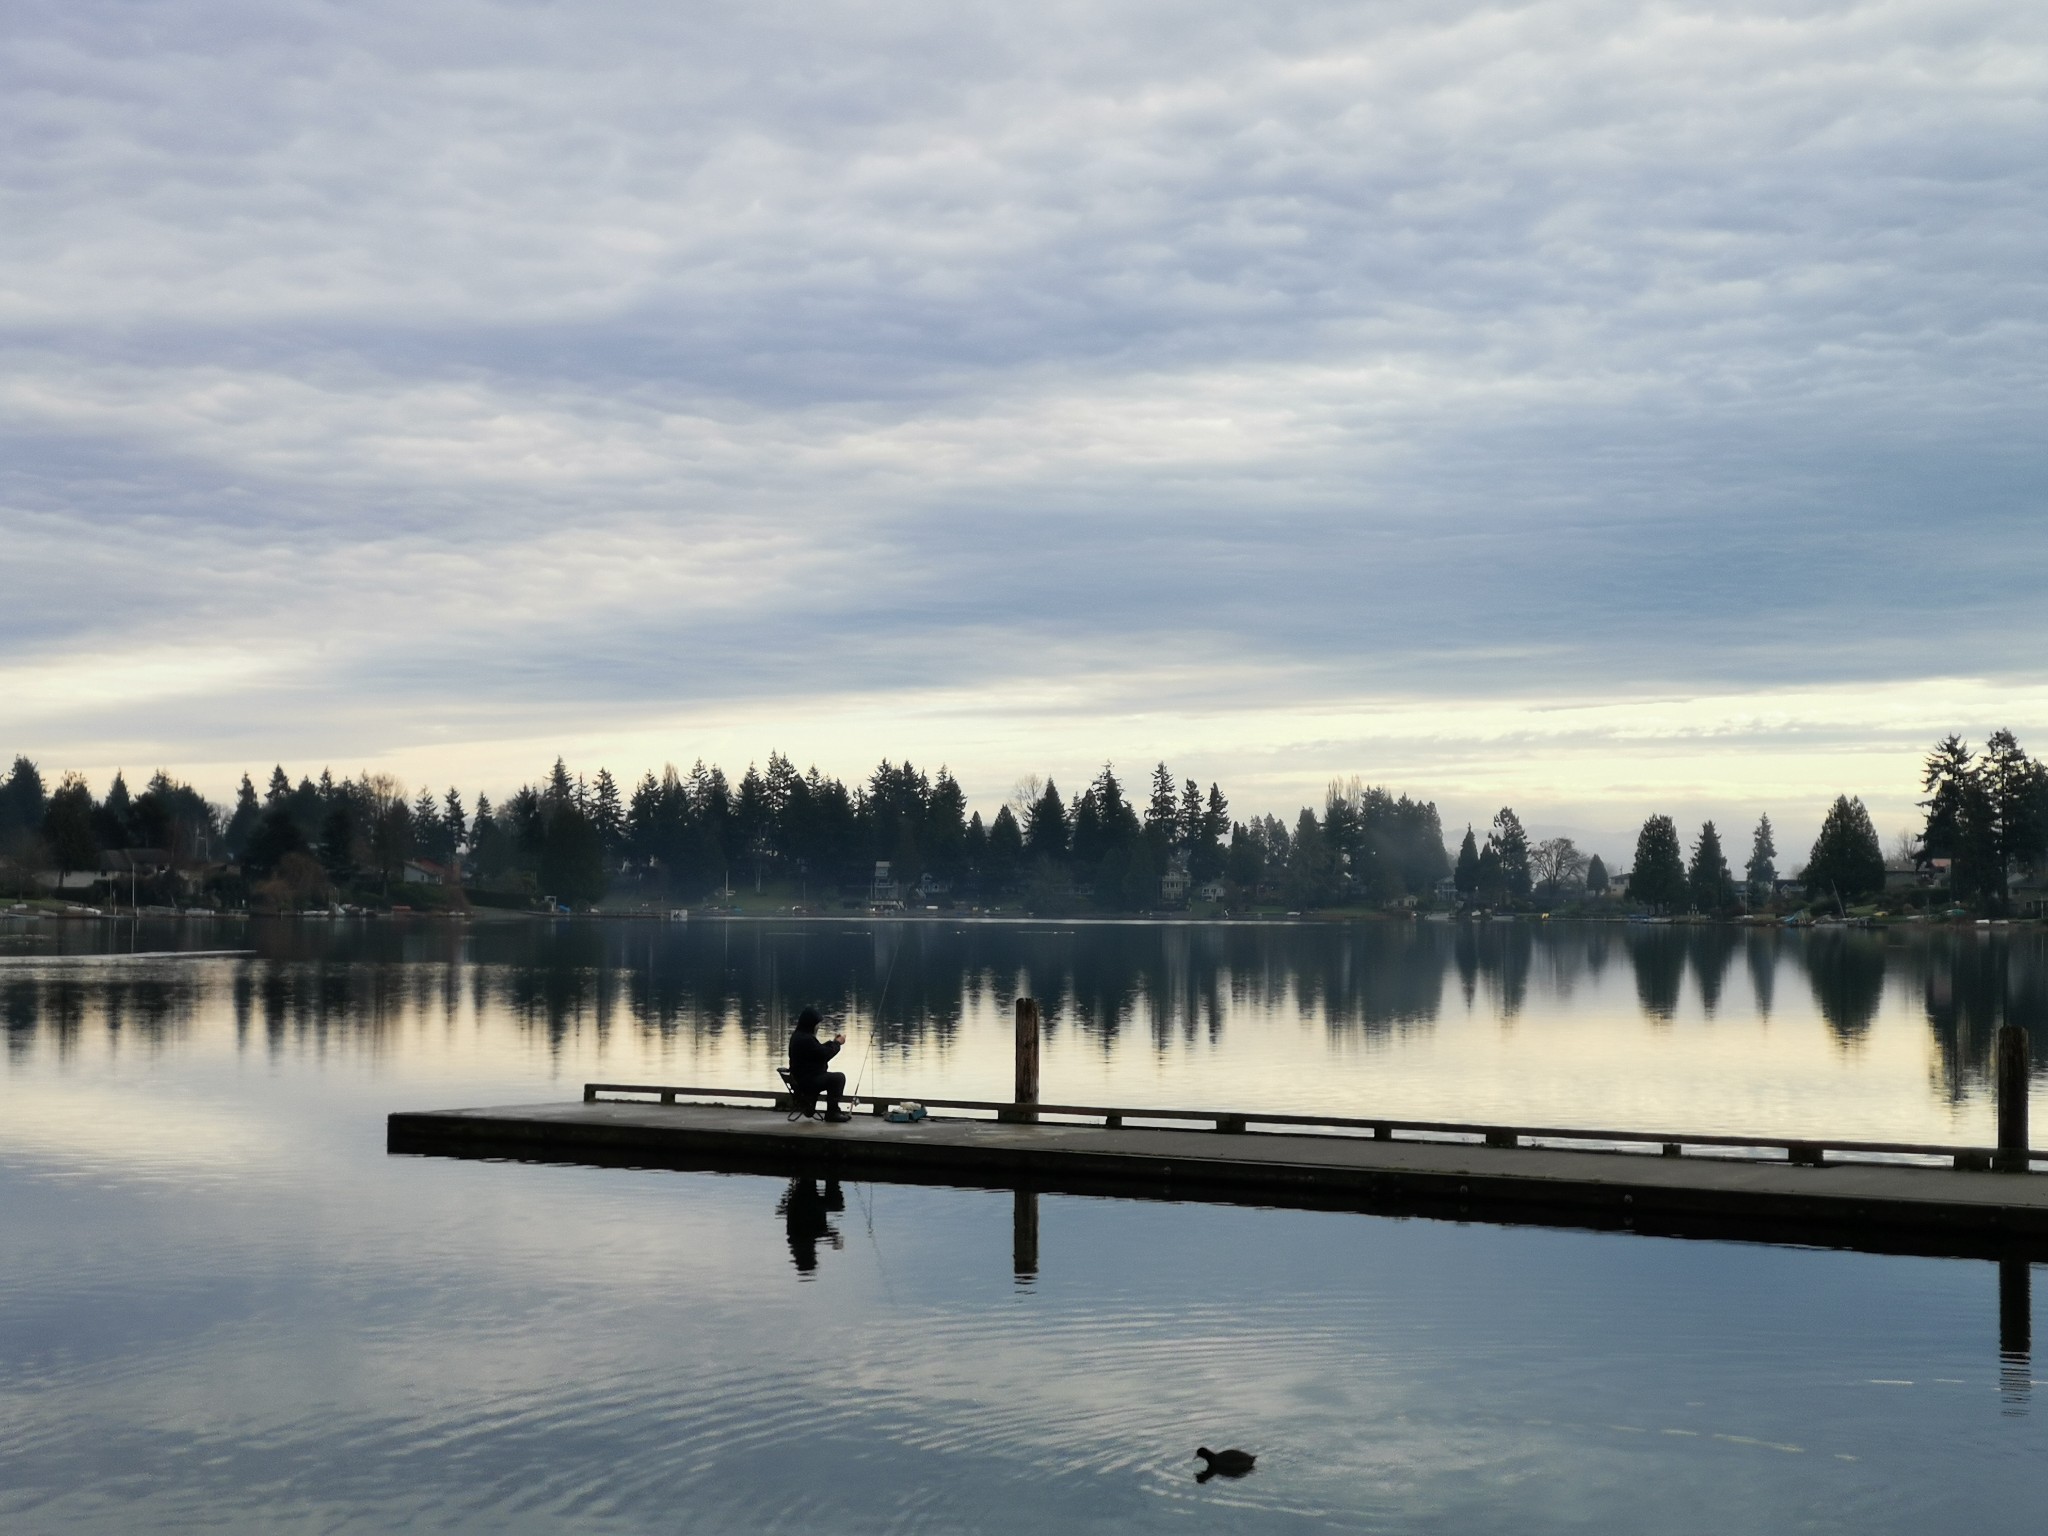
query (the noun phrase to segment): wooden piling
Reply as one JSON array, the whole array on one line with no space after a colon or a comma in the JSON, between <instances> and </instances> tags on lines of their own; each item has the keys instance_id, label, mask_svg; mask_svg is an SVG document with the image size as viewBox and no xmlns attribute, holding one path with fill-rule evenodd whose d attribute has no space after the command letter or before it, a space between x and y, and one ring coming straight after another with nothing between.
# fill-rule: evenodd
<instances>
[{"instance_id":1,"label":"wooden piling","mask_svg":"<svg viewBox=\"0 0 2048 1536\"><path fill-rule=\"evenodd\" d=\"M998 1114L998 1119L1012 1123L1037 1123L1039 1096L1039 1040L1040 1016L1036 999L1019 996L1015 1004L1015 1087L1013 1107Z\"/></svg>"},{"instance_id":2,"label":"wooden piling","mask_svg":"<svg viewBox=\"0 0 2048 1536\"><path fill-rule=\"evenodd\" d=\"M1997 1031L1995 1055L1997 1134L1996 1167L2003 1172L2027 1173L2029 1166L2028 1094L2030 1071L2029 1039L2025 1029L2007 1024Z\"/></svg>"}]
</instances>

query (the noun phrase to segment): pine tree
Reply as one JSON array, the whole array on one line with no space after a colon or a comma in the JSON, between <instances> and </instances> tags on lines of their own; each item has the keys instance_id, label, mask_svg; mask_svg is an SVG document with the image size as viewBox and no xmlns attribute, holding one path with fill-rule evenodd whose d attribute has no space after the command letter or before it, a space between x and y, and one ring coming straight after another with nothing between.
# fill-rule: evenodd
<instances>
[{"instance_id":1,"label":"pine tree","mask_svg":"<svg viewBox=\"0 0 2048 1536\"><path fill-rule=\"evenodd\" d=\"M1503 807L1494 818L1490 840L1497 848L1505 894L1512 898L1528 897L1532 888L1528 838L1516 814L1509 808Z\"/></svg>"},{"instance_id":2,"label":"pine tree","mask_svg":"<svg viewBox=\"0 0 2048 1536\"><path fill-rule=\"evenodd\" d=\"M462 798L457 788L450 786L443 799L443 820L455 849L459 851L467 840L469 825Z\"/></svg>"},{"instance_id":3,"label":"pine tree","mask_svg":"<svg viewBox=\"0 0 2048 1536\"><path fill-rule=\"evenodd\" d=\"M1607 870L1603 860L1599 855L1594 854L1589 861L1586 872L1586 888L1589 894L1600 895L1606 894L1611 886Z\"/></svg>"},{"instance_id":4,"label":"pine tree","mask_svg":"<svg viewBox=\"0 0 2048 1536\"><path fill-rule=\"evenodd\" d=\"M987 860L987 872L999 884L1014 879L1023 859L1024 843L1022 831L1014 811L1007 804L1000 808L989 830Z\"/></svg>"},{"instance_id":5,"label":"pine tree","mask_svg":"<svg viewBox=\"0 0 2048 1536\"><path fill-rule=\"evenodd\" d=\"M1775 891L1776 878L1774 833L1768 813L1762 815L1753 835L1751 855L1745 867L1750 903L1760 907L1771 899Z\"/></svg>"},{"instance_id":6,"label":"pine tree","mask_svg":"<svg viewBox=\"0 0 2048 1536\"><path fill-rule=\"evenodd\" d=\"M1659 911L1677 910L1686 906L1690 895L1683 853L1674 822L1669 816L1651 815L1640 829L1628 892L1632 901Z\"/></svg>"},{"instance_id":7,"label":"pine tree","mask_svg":"<svg viewBox=\"0 0 2048 1536\"><path fill-rule=\"evenodd\" d=\"M1285 887L1288 902L1303 910L1326 905L1335 895L1335 874L1334 857L1314 812L1304 806L1300 812L1287 857Z\"/></svg>"},{"instance_id":8,"label":"pine tree","mask_svg":"<svg viewBox=\"0 0 2048 1536\"><path fill-rule=\"evenodd\" d=\"M1156 766L1152 777L1150 798L1144 815L1143 828L1159 850L1169 849L1176 840L1179 805L1174 778L1162 760Z\"/></svg>"},{"instance_id":9,"label":"pine tree","mask_svg":"<svg viewBox=\"0 0 2048 1536\"><path fill-rule=\"evenodd\" d=\"M1478 856L1475 877L1475 897L1484 904L1491 905L1499 903L1507 893L1505 877L1498 845L1490 835Z\"/></svg>"},{"instance_id":10,"label":"pine tree","mask_svg":"<svg viewBox=\"0 0 2048 1536\"><path fill-rule=\"evenodd\" d=\"M1882 892L1885 878L1882 850L1877 833L1860 799L1842 795L1831 806L1811 851L1803 876L1810 898L1833 900L1841 907Z\"/></svg>"},{"instance_id":11,"label":"pine tree","mask_svg":"<svg viewBox=\"0 0 2048 1536\"><path fill-rule=\"evenodd\" d=\"M288 776L279 764L274 766L265 795L265 809L277 806L290 795L292 787Z\"/></svg>"},{"instance_id":12,"label":"pine tree","mask_svg":"<svg viewBox=\"0 0 2048 1536\"><path fill-rule=\"evenodd\" d=\"M98 843L103 849L114 850L125 849L135 845L132 829L133 821L133 804L123 774L117 770L107 795L95 814L95 832Z\"/></svg>"},{"instance_id":13,"label":"pine tree","mask_svg":"<svg viewBox=\"0 0 2048 1536\"><path fill-rule=\"evenodd\" d=\"M1469 823L1455 864L1454 885L1460 896L1469 898L1475 895L1478 889L1480 856L1473 829Z\"/></svg>"},{"instance_id":14,"label":"pine tree","mask_svg":"<svg viewBox=\"0 0 2048 1536\"><path fill-rule=\"evenodd\" d=\"M1734 899L1733 885L1715 824L1709 819L1703 825L1696 841L1688 874L1688 886L1691 902L1695 910L1708 914L1719 912L1733 905Z\"/></svg>"},{"instance_id":15,"label":"pine tree","mask_svg":"<svg viewBox=\"0 0 2048 1536\"><path fill-rule=\"evenodd\" d=\"M1177 815L1175 833L1177 842L1183 849L1194 850L1204 841L1204 815L1203 800L1196 780L1188 779L1184 783Z\"/></svg>"},{"instance_id":16,"label":"pine tree","mask_svg":"<svg viewBox=\"0 0 2048 1536\"><path fill-rule=\"evenodd\" d=\"M1066 807L1055 783L1048 778L1039 797L1031 808L1028 823L1024 830L1024 849L1033 860L1043 859L1056 862L1066 859L1069 846Z\"/></svg>"},{"instance_id":17,"label":"pine tree","mask_svg":"<svg viewBox=\"0 0 2048 1536\"><path fill-rule=\"evenodd\" d=\"M249 775L245 773L241 779L238 791L236 805L225 830L223 840L230 858L239 857L261 818L262 808Z\"/></svg>"},{"instance_id":18,"label":"pine tree","mask_svg":"<svg viewBox=\"0 0 2048 1536\"><path fill-rule=\"evenodd\" d=\"M94 833L94 802L85 780L75 773L67 773L57 790L49 796L41 828L45 850L61 881L73 871L91 870L97 864L98 846Z\"/></svg>"},{"instance_id":19,"label":"pine tree","mask_svg":"<svg viewBox=\"0 0 2048 1536\"><path fill-rule=\"evenodd\" d=\"M590 816L598 834L607 861L615 860L626 841L626 825L624 811L616 782L606 769L601 767L597 775Z\"/></svg>"},{"instance_id":20,"label":"pine tree","mask_svg":"<svg viewBox=\"0 0 2048 1536\"><path fill-rule=\"evenodd\" d=\"M0 786L0 851L11 851L25 847L40 829L46 812L47 798L44 782L36 764L25 756L17 756L7 779Z\"/></svg>"}]
</instances>

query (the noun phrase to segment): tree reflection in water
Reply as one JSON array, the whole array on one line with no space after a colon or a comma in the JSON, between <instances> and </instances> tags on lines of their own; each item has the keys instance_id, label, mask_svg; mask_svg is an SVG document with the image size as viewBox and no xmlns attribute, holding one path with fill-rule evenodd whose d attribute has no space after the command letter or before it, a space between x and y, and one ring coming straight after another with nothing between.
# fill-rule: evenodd
<instances>
[{"instance_id":1,"label":"tree reflection in water","mask_svg":"<svg viewBox=\"0 0 2048 1536\"><path fill-rule=\"evenodd\" d=\"M1886 949L1881 935L1840 929L1822 929L1811 934L1803 949L1809 980L1818 1009L1835 1037L1846 1045L1864 1037L1882 1001L1886 970Z\"/></svg>"},{"instance_id":2,"label":"tree reflection in water","mask_svg":"<svg viewBox=\"0 0 2048 1536\"><path fill-rule=\"evenodd\" d=\"M1639 1016L1660 1023L1680 1017L1690 990L1707 1019L1743 1016L1728 992L1740 951L1754 1017L1771 1017L1782 971L1802 973L1822 1025L1843 1044L1867 1038L1888 995L1916 1002L1938 1050L1938 1093L1952 1104L1983 1092L1999 1025L2027 1027L2037 1063L2048 1062L2048 937L2033 928L1787 931L1707 925L1393 921L1337 924L856 921L391 923L253 922L234 934L257 952L249 959L188 968L11 961L0 972L0 1012L10 1060L22 1060L40 1038L63 1056L93 1031L151 1047L181 1041L210 1007L231 1011L238 1045L272 1052L342 1041L385 1050L408 1020L488 1018L559 1053L624 1032L649 1043L737 1041L775 1056L795 1010L805 1004L870 1033L877 1066L949 1052L970 1020L1002 1020L1020 993L1040 998L1046 1041L1086 1042L1096 1053L1222 1046L1232 1018L1301 1019L1342 1040L1382 1041L1437 1025L1450 985L1471 1010L1509 1021L1540 1005L1567 1012L1611 994L1607 966L1626 958ZM219 946L223 938L169 927L143 946ZM84 925L64 925L61 949L78 951Z\"/></svg>"}]
</instances>

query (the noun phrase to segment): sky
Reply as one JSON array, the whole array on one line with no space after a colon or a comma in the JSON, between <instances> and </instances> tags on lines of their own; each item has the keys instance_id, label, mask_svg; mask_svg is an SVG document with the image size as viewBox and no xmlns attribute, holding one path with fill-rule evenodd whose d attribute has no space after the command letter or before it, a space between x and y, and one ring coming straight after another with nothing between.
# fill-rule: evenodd
<instances>
[{"instance_id":1,"label":"sky","mask_svg":"<svg viewBox=\"0 0 2048 1536\"><path fill-rule=\"evenodd\" d=\"M1959 0L1850 4L903 4L180 3L14 0L0 34L0 750L103 781L163 766L224 798L243 771L371 770L498 795L562 757L586 772L789 757L855 778L883 757L950 766L987 812L1028 772L1077 788L1102 764L1222 781L1236 812L1291 812L1351 774L1436 801L1453 830L1511 803L1531 830L1624 856L1644 815L1715 816L1740 856L1761 811L1801 850L1835 793L1861 794L1886 836L1912 822L1919 759L1938 735L2007 726L2047 750L2048 8Z\"/></svg>"}]
</instances>

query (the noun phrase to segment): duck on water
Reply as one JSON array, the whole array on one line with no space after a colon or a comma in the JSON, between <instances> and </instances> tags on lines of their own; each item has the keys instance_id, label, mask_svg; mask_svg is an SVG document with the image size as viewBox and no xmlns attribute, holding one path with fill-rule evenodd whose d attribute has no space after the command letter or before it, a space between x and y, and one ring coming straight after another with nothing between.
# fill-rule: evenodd
<instances>
[{"instance_id":1,"label":"duck on water","mask_svg":"<svg viewBox=\"0 0 2048 1536\"><path fill-rule=\"evenodd\" d=\"M1197 1481L1205 1481L1214 1476L1241 1477L1251 1472L1257 1459L1255 1455L1236 1448L1215 1451L1205 1446L1197 1449L1195 1456L1205 1461L1205 1469L1197 1474Z\"/></svg>"}]
</instances>

